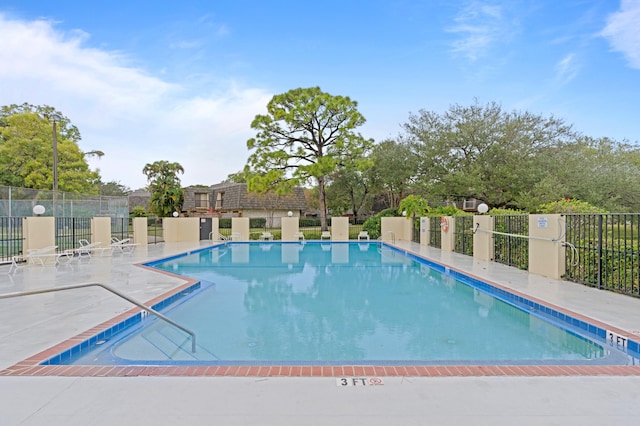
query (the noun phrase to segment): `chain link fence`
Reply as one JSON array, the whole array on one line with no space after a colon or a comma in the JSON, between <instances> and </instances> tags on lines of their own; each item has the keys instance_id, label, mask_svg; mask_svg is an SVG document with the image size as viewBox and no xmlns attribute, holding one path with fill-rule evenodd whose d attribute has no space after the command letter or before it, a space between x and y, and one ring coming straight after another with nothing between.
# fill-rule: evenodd
<instances>
[{"instance_id":1,"label":"chain link fence","mask_svg":"<svg viewBox=\"0 0 640 426\"><path fill-rule=\"evenodd\" d=\"M0 186L0 217L26 217L34 215L33 208L38 205L45 207L42 216L63 217L112 217L129 218L128 197L105 196L64 192Z\"/></svg>"}]
</instances>

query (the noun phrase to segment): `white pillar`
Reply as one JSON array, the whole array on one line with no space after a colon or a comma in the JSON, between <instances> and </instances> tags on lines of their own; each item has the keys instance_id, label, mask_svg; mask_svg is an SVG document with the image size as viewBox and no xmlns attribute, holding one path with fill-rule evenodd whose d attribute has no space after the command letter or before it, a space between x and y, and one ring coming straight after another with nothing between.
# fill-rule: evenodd
<instances>
[{"instance_id":1,"label":"white pillar","mask_svg":"<svg viewBox=\"0 0 640 426\"><path fill-rule=\"evenodd\" d=\"M560 280L566 271L565 248L563 244L565 233L563 227L565 226L560 214L531 214L529 218L529 265L528 269L530 273L536 274Z\"/></svg>"},{"instance_id":2,"label":"white pillar","mask_svg":"<svg viewBox=\"0 0 640 426\"><path fill-rule=\"evenodd\" d=\"M475 260L484 261L494 261L494 234L492 233L494 229L494 219L492 216L484 215L474 215L473 222L473 228L474 232L473 239L473 256Z\"/></svg>"}]
</instances>

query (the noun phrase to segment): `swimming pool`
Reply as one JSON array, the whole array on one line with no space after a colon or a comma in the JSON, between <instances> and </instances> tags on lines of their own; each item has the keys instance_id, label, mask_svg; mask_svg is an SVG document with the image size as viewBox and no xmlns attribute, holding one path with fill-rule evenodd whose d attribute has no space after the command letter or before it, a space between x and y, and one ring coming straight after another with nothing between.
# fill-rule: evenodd
<instances>
[{"instance_id":1,"label":"swimming pool","mask_svg":"<svg viewBox=\"0 0 640 426\"><path fill-rule=\"evenodd\" d=\"M99 349L88 353L81 351L58 358L56 362L105 365L217 365L221 364L256 365L321 365L344 364L420 365L461 364L511 365L572 364L628 364L636 343L632 341L626 351L606 343L606 331L436 264L378 243L309 243L231 243L150 263L152 267L201 280L182 297L175 297L163 312L172 319L194 330L198 338L198 350L192 355L188 336L161 323L148 319L136 321L123 332L96 340Z\"/></svg>"}]
</instances>

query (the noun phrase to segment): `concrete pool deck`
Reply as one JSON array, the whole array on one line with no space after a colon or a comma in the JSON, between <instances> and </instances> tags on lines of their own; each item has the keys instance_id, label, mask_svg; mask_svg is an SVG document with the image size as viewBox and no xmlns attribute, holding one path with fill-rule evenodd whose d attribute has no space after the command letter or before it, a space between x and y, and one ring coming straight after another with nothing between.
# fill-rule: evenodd
<instances>
[{"instance_id":1,"label":"concrete pool deck","mask_svg":"<svg viewBox=\"0 0 640 426\"><path fill-rule=\"evenodd\" d=\"M369 424L613 424L637 424L640 413L640 373L637 367L624 367L626 371L600 370L578 373L562 370L537 375L518 371L502 375L462 377L463 373L447 374L454 377L417 377L411 374L382 377L383 384L376 386L340 386L335 377L275 377L267 375L251 377L120 377L0 376L0 425L98 424L173 424L184 421L193 424ZM6 369L129 310L129 303L100 288L85 289L0 300L0 369ZM517 292L612 326L632 336L640 335L640 300L594 289L573 283L548 279L494 263L473 261L470 257L399 241L398 246ZM99 256L62 266L27 266L12 275L6 274L7 267L0 268L0 294L78 283L99 282L110 285L136 299L146 302L184 284L184 280L138 267L138 263L176 254L206 245L181 243L150 246L128 255Z\"/></svg>"}]
</instances>

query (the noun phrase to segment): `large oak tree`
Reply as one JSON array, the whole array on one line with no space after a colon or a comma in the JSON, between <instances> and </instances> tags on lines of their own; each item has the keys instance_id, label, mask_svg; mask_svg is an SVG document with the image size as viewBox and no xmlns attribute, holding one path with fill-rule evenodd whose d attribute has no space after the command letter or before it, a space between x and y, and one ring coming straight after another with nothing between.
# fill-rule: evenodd
<instances>
[{"instance_id":1,"label":"large oak tree","mask_svg":"<svg viewBox=\"0 0 640 426\"><path fill-rule=\"evenodd\" d=\"M553 117L544 117L526 112L505 112L496 102L481 106L477 101L471 106L452 105L444 114L422 110L418 115L411 115L409 121L405 124L406 138L419 160L418 180L422 187L422 192L433 198L456 200L467 198L478 198L493 207L520 207L518 202L519 196L546 179L549 173L549 159L568 149L576 142L578 135L560 119Z\"/></svg>"}]
</instances>

